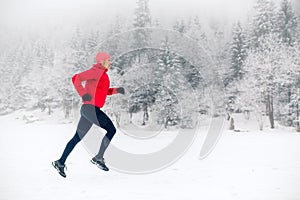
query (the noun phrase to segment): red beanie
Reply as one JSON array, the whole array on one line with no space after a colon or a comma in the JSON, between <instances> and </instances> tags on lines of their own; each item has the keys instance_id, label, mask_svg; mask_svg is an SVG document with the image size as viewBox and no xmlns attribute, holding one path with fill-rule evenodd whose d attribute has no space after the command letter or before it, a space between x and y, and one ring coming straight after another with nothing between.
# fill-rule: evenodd
<instances>
[{"instance_id":1,"label":"red beanie","mask_svg":"<svg viewBox=\"0 0 300 200\"><path fill-rule=\"evenodd\" d=\"M108 53L104 52L99 52L98 54L97 52L96 58L96 62L99 63L100 63L107 59L110 59L110 55Z\"/></svg>"}]
</instances>

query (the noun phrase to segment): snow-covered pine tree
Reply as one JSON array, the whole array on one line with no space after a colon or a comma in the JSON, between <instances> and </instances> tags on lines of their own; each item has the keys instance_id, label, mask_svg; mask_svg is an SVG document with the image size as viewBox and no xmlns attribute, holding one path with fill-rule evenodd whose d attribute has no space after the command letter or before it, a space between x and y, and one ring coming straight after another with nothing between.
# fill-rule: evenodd
<instances>
[{"instance_id":1,"label":"snow-covered pine tree","mask_svg":"<svg viewBox=\"0 0 300 200\"><path fill-rule=\"evenodd\" d=\"M207 31L209 32L208 37L208 45L203 47L203 51L206 51L206 55L208 55L208 60L210 57L210 63L213 68L214 72L214 76L219 76L220 79L224 79L224 77L230 65L231 61L230 54L231 56L230 48L230 44L229 42L231 38L229 31L227 31L225 24L221 23L221 22L213 20L209 22L209 28ZM210 82L214 83L215 81L215 77L211 76L212 77L205 77L208 82ZM212 80L207 80L210 79Z\"/></svg>"},{"instance_id":2,"label":"snow-covered pine tree","mask_svg":"<svg viewBox=\"0 0 300 200\"><path fill-rule=\"evenodd\" d=\"M158 124L164 124L165 128L170 125L177 125L179 122L179 112L180 110L178 106L178 102L177 95L175 95L171 88L170 88L163 84L159 82L157 83L159 84L155 84L156 88L154 89L156 90L154 95L155 99L155 103L153 107L157 114L157 118L156 120Z\"/></svg>"},{"instance_id":3,"label":"snow-covered pine tree","mask_svg":"<svg viewBox=\"0 0 300 200\"><path fill-rule=\"evenodd\" d=\"M275 112L279 112L273 109L277 107L275 107L275 102L278 101L278 97L280 93L280 90L278 90L278 85L284 85L286 81L290 79L291 74L289 69L290 67L287 63L291 62L288 60L293 60L291 56L285 52L288 52L286 45L283 44L275 34L271 35L263 41L262 41L260 45L262 50L258 52L253 48L249 53L245 63L245 68L247 73L243 82L245 88L249 88L246 90L241 87L238 89L242 91L242 99L241 104L243 104L243 101L248 102L245 106L251 107L256 113L261 124L262 115L264 114L268 116L270 121L271 128L274 128Z\"/></svg>"},{"instance_id":4,"label":"snow-covered pine tree","mask_svg":"<svg viewBox=\"0 0 300 200\"><path fill-rule=\"evenodd\" d=\"M56 107L60 106L57 96L57 88L53 87L53 85L56 81L55 77L56 73L54 68L56 63L56 56L52 40L38 39L35 44L34 49L34 56L35 60L32 67L37 69L41 72L34 72L40 75L34 79L37 81L42 83L37 83L34 87L38 88L38 107L43 110L43 109L47 108L47 113L50 115Z\"/></svg>"},{"instance_id":5,"label":"snow-covered pine tree","mask_svg":"<svg viewBox=\"0 0 300 200\"><path fill-rule=\"evenodd\" d=\"M20 69L18 64L16 61L17 57L19 53L16 52L16 49L11 49L10 51L6 51L6 52L0 55L0 71L2 83L0 89L0 115L4 115L9 113L15 110L17 108L11 103L15 100L14 95L16 92L16 85L21 77L19 74L22 69Z\"/></svg>"},{"instance_id":6,"label":"snow-covered pine tree","mask_svg":"<svg viewBox=\"0 0 300 200\"><path fill-rule=\"evenodd\" d=\"M247 60L247 65L252 66L250 70L257 81L259 85L255 85L262 90L257 91L258 96L264 95L263 97L259 97L260 101L258 102L264 102L266 108L266 113L269 117L271 126L271 128L274 128L274 100L276 80L276 77L278 70L277 60L279 59L275 51L280 49L281 43L278 38L278 33L276 30L276 14L277 8L275 4L272 0L257 0L255 7L255 14L252 19L251 27L250 42L251 54L251 58ZM263 112L259 111L260 115ZM255 63L256 66L252 65Z\"/></svg>"},{"instance_id":7,"label":"snow-covered pine tree","mask_svg":"<svg viewBox=\"0 0 300 200\"><path fill-rule=\"evenodd\" d=\"M174 124L178 124L179 117L178 110L179 109L175 109L178 103L178 99L181 94L180 93L187 87L185 78L182 72L183 69L180 58L173 52L172 52L168 37L165 37L162 44L162 49L164 49L160 55L157 63L159 68L155 72L155 78L161 85L161 92L156 94L160 96L157 98L160 105L165 105L159 109L162 111L160 113L165 122L165 128L169 123Z\"/></svg>"},{"instance_id":8,"label":"snow-covered pine tree","mask_svg":"<svg viewBox=\"0 0 300 200\"><path fill-rule=\"evenodd\" d=\"M186 35L190 37L194 40L199 43L199 45L203 46L204 43L205 45L207 41L207 37L204 31L202 23L200 20L201 19L197 16L190 21L189 27L185 28L186 30ZM175 25L174 28L176 30L177 30ZM179 29L178 30L180 33Z\"/></svg>"},{"instance_id":9,"label":"snow-covered pine tree","mask_svg":"<svg viewBox=\"0 0 300 200\"><path fill-rule=\"evenodd\" d=\"M42 81L42 67L37 62L36 50L35 49L36 40L28 40L21 44L19 49L15 51L17 55L14 62L15 62L19 69L19 79L17 76L16 79L17 81L13 84L17 92L13 95L11 103L14 105L15 109L21 109L32 108L38 101L38 93L40 86L43 82Z\"/></svg>"},{"instance_id":10,"label":"snow-covered pine tree","mask_svg":"<svg viewBox=\"0 0 300 200\"><path fill-rule=\"evenodd\" d=\"M156 76L161 77L161 80L177 94L180 90L184 89L184 84L185 82L182 71L183 69L182 67L180 58L173 52L172 52L168 37L165 37L165 39L162 44L162 48L165 50L159 55L159 58L157 62L158 66L157 72L156 70L155 72Z\"/></svg>"},{"instance_id":11,"label":"snow-covered pine tree","mask_svg":"<svg viewBox=\"0 0 300 200\"><path fill-rule=\"evenodd\" d=\"M276 11L277 9L275 3L271 0L257 0L255 6L255 14L252 20L251 27L252 31L251 32L251 40L250 38L251 47L255 48L255 49L259 50L260 44L268 35L276 32Z\"/></svg>"},{"instance_id":12,"label":"snow-covered pine tree","mask_svg":"<svg viewBox=\"0 0 300 200\"><path fill-rule=\"evenodd\" d=\"M291 116L293 124L294 125L296 126L296 131L299 132L300 132L300 91L299 87L297 88L293 88L291 97L291 101L289 105L289 107L292 107L294 111L292 115ZM299 81L298 79L298 83L299 85Z\"/></svg>"},{"instance_id":13,"label":"snow-covered pine tree","mask_svg":"<svg viewBox=\"0 0 300 200\"><path fill-rule=\"evenodd\" d=\"M150 115L150 110L151 105L155 102L155 94L158 87L158 83L155 83L153 76L154 69L153 64L144 65L142 71L140 65L135 64L123 75L122 80L124 87L126 84L127 92L128 97L129 95L128 104L128 111L130 115L130 122L132 122L132 117L134 113L143 112L143 120L141 125L146 125Z\"/></svg>"},{"instance_id":14,"label":"snow-covered pine tree","mask_svg":"<svg viewBox=\"0 0 300 200\"><path fill-rule=\"evenodd\" d=\"M78 109L79 104L81 100L72 84L72 77L75 73L79 72L79 70L77 71L74 65L70 64L67 59L69 55L68 52L70 51L69 47L65 46L64 45L61 49L56 52L57 54L55 69L55 75L53 79L55 80L52 84L53 87L57 89L58 99L62 108L64 115L66 119L70 117L73 108Z\"/></svg>"},{"instance_id":15,"label":"snow-covered pine tree","mask_svg":"<svg viewBox=\"0 0 300 200\"><path fill-rule=\"evenodd\" d=\"M70 40L68 45L70 48L68 56L68 60L67 62L75 67L77 71L82 71L86 70L87 65L88 65L87 61L88 57L87 42L87 38L85 36L85 35L79 27L76 27L74 31L73 35Z\"/></svg>"},{"instance_id":16,"label":"snow-covered pine tree","mask_svg":"<svg viewBox=\"0 0 300 200\"><path fill-rule=\"evenodd\" d=\"M125 31L125 24L126 20L125 18L120 16L121 15L117 15L112 23L108 32L108 34L104 43L106 50L107 48L109 52L112 57L116 56L115 55L119 56L120 53L124 53L119 49L123 48L121 47L127 45L128 41L128 34L119 34L124 31Z\"/></svg>"},{"instance_id":17,"label":"snow-covered pine tree","mask_svg":"<svg viewBox=\"0 0 300 200\"><path fill-rule=\"evenodd\" d=\"M285 43L290 46L295 45L295 43L299 41L299 37L300 35L298 32L299 24L299 20L293 10L290 0L282 0L278 11L277 18L277 30L279 34L279 36L283 41Z\"/></svg>"},{"instance_id":18,"label":"snow-covered pine tree","mask_svg":"<svg viewBox=\"0 0 300 200\"><path fill-rule=\"evenodd\" d=\"M300 48L298 45L294 46L285 46L281 50L281 61L277 64L281 64L278 80L279 83L278 87L279 99L277 108L278 110L277 116L279 116L278 118L283 125L291 126L295 126L299 132L299 103L300 96L299 92L300 84L300 60L299 56Z\"/></svg>"},{"instance_id":19,"label":"snow-covered pine tree","mask_svg":"<svg viewBox=\"0 0 300 200\"><path fill-rule=\"evenodd\" d=\"M293 100L295 100L296 108L296 119L297 131L300 132L300 88L299 90L300 86L300 56L299 58L300 50L300 45L298 45L294 47L295 49L295 53L293 57L296 59L293 59L294 63L294 68L296 72L294 73L295 79L295 86L296 90L294 94L295 94Z\"/></svg>"},{"instance_id":20,"label":"snow-covered pine tree","mask_svg":"<svg viewBox=\"0 0 300 200\"><path fill-rule=\"evenodd\" d=\"M187 26L185 22L183 21L185 20L176 20L174 25L173 26L173 30L177 31L183 34L187 32Z\"/></svg>"},{"instance_id":21,"label":"snow-covered pine tree","mask_svg":"<svg viewBox=\"0 0 300 200\"><path fill-rule=\"evenodd\" d=\"M99 31L95 31L91 30L87 35L86 44L85 43L87 53L89 54L87 55L94 54L99 50L97 48L100 43L100 35ZM90 62L89 64L91 64Z\"/></svg>"},{"instance_id":22,"label":"snow-covered pine tree","mask_svg":"<svg viewBox=\"0 0 300 200\"><path fill-rule=\"evenodd\" d=\"M158 63L159 67L158 68L157 75L163 75L163 73L167 72L170 70L175 70L176 66L179 64L179 60L171 51L171 47L169 42L169 38L166 36L163 41L162 44L162 49L164 50L159 56Z\"/></svg>"},{"instance_id":23,"label":"snow-covered pine tree","mask_svg":"<svg viewBox=\"0 0 300 200\"><path fill-rule=\"evenodd\" d=\"M231 46L231 64L228 79L232 81L234 80L236 81L242 79L245 74L245 72L243 68L243 65L247 55L248 46L246 33L244 32L240 22L239 22L234 26L233 35L233 40Z\"/></svg>"},{"instance_id":24,"label":"snow-covered pine tree","mask_svg":"<svg viewBox=\"0 0 300 200\"><path fill-rule=\"evenodd\" d=\"M228 72L225 73L225 77L223 82L226 89L226 111L228 116L228 120L230 119L232 123L232 130L234 126L234 121L232 113L237 112L242 112L246 113L250 112L245 108L247 107L242 107L236 104L236 100L240 94L238 93L240 92L237 88L237 86L244 76L245 76L244 63L246 59L248 48L248 43L246 34L244 31L240 22L234 25L232 33L232 41L230 49L231 51L231 64L229 68Z\"/></svg>"},{"instance_id":25,"label":"snow-covered pine tree","mask_svg":"<svg viewBox=\"0 0 300 200\"><path fill-rule=\"evenodd\" d=\"M299 33L299 20L293 10L292 3L288 0L282 0L279 9L277 13L277 20L278 22L277 27L277 31L280 39L288 46L295 46L300 41L299 38L300 34ZM280 96L278 109L280 110L279 118L281 123L285 125L292 126L295 119L294 114L294 104L292 103L292 99L293 91L298 91L294 89L295 82L291 81L292 76L289 76L287 80L283 82L279 89ZM294 48L288 48L287 51L289 51ZM294 53L292 53L286 57L288 57ZM296 58L292 58L293 60Z\"/></svg>"},{"instance_id":26,"label":"snow-covered pine tree","mask_svg":"<svg viewBox=\"0 0 300 200\"><path fill-rule=\"evenodd\" d=\"M134 48L140 48L147 47L150 41L150 34L148 29L143 29L151 26L151 18L149 6L149 0L138 0L137 4L137 8L135 10L135 17L133 23L133 27L137 29L134 33L134 40L133 44Z\"/></svg>"}]
</instances>

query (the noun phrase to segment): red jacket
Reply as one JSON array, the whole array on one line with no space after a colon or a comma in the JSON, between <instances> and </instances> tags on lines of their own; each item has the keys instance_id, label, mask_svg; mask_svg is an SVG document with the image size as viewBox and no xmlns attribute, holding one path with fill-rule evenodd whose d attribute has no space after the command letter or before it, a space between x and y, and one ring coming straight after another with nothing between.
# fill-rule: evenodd
<instances>
[{"instance_id":1,"label":"red jacket","mask_svg":"<svg viewBox=\"0 0 300 200\"><path fill-rule=\"evenodd\" d=\"M105 103L106 97L108 95L117 94L117 92L116 88L109 88L110 84L110 82L109 78L107 74L107 69L106 69L100 64L94 64L90 69L74 75L72 78L73 85L80 96L81 97L85 94L89 93L92 97L91 101L83 101L83 104L91 104L100 108L102 108ZM86 81L84 86L83 88L82 82L83 82Z\"/></svg>"}]
</instances>

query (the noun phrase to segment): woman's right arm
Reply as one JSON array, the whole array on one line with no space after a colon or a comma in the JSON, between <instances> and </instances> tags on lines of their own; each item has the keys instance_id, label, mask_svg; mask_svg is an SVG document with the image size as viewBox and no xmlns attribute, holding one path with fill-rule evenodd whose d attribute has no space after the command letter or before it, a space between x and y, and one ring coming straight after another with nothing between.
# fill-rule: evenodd
<instances>
[{"instance_id":1,"label":"woman's right arm","mask_svg":"<svg viewBox=\"0 0 300 200\"><path fill-rule=\"evenodd\" d=\"M80 73L76 74L72 77L72 81L74 86L76 90L80 96L81 97L88 92L86 90L82 85L82 82L91 79L97 79L97 75L96 71L92 68L89 69Z\"/></svg>"}]
</instances>

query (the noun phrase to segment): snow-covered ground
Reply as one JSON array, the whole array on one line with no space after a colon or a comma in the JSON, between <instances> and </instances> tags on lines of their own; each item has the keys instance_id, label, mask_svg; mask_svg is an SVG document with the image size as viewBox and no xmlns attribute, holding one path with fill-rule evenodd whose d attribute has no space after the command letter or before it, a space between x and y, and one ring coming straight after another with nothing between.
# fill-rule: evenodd
<instances>
[{"instance_id":1,"label":"snow-covered ground","mask_svg":"<svg viewBox=\"0 0 300 200\"><path fill-rule=\"evenodd\" d=\"M198 159L205 132L200 132L197 138L189 150L180 160L170 167L156 173L141 175L133 175L120 173L113 170L106 172L100 170L90 163L90 156L82 144L78 145L67 160L67 179L61 178L50 163L60 156L68 140L74 135L74 124L60 124L45 122L40 122L25 124L13 116L0 117L1 134L0 147L1 170L0 175L0 199L23 199L37 200L58 199L88 199L117 200L121 199L140 200L157 199L218 200L300 200L300 135L289 129L281 128L274 130L267 129L263 132L258 131L254 128L246 132L239 132L225 131L213 152L204 160ZM121 145L123 141L128 143L128 136L118 133L114 139ZM239 129L244 130L245 128L240 125Z\"/></svg>"}]
</instances>

